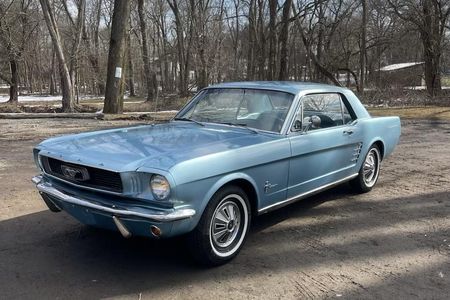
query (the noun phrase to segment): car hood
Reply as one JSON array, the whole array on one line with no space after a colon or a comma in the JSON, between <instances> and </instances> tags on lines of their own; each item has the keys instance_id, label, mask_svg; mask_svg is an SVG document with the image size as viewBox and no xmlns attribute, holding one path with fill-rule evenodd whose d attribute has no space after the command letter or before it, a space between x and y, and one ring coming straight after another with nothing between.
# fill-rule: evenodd
<instances>
[{"instance_id":1,"label":"car hood","mask_svg":"<svg viewBox=\"0 0 450 300\"><path fill-rule=\"evenodd\" d=\"M279 138L276 134L256 133L246 129L222 125L210 125L200 126L199 124L182 122L171 122L169 123L100 131L71 135L49 139L41 143L37 148L41 150L41 154L69 162L121 172L138 170L141 166L169 171L171 167L180 162L198 157L257 144Z\"/></svg>"}]
</instances>

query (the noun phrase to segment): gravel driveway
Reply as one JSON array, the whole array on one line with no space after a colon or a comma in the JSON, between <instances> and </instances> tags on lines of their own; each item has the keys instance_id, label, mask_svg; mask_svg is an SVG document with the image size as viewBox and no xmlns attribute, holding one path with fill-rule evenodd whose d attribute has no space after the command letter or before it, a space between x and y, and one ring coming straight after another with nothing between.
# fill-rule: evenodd
<instances>
[{"instance_id":1,"label":"gravel driveway","mask_svg":"<svg viewBox=\"0 0 450 300\"><path fill-rule=\"evenodd\" d=\"M47 210L29 179L36 173L31 154L32 146L48 136L114 126L131 125L128 121L64 120L36 120L0 120L0 299L18 298L23 299L51 298L78 299L121 298L128 299L185 298L267 298L300 299L317 298L433 298L447 299L450 294L450 123L442 122L410 121L403 124L401 143L391 157L384 162L378 184L372 192L361 195L353 194L346 184L256 219L246 244L238 257L229 264L213 269L198 268L186 253L182 239L155 241L140 238L124 239L117 233L94 229L82 225L63 212L56 214Z\"/></svg>"}]
</instances>

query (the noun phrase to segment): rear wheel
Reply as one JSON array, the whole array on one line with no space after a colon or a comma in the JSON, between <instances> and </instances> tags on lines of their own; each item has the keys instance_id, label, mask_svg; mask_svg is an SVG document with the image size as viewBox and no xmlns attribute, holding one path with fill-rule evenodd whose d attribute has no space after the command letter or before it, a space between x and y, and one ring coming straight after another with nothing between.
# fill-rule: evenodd
<instances>
[{"instance_id":1,"label":"rear wheel","mask_svg":"<svg viewBox=\"0 0 450 300\"><path fill-rule=\"evenodd\" d=\"M227 262L236 256L242 247L248 233L251 216L251 212L249 202L247 196L243 190L236 186L226 186L217 192L212 198L206 208L197 226L189 235L189 243L192 254L196 260L205 265L219 265Z\"/></svg>"},{"instance_id":2,"label":"rear wheel","mask_svg":"<svg viewBox=\"0 0 450 300\"><path fill-rule=\"evenodd\" d=\"M353 188L358 192L364 193L370 191L375 185L378 179L380 170L381 160L381 155L378 146L372 145L367 153L363 163L360 169L358 176L350 182Z\"/></svg>"}]
</instances>

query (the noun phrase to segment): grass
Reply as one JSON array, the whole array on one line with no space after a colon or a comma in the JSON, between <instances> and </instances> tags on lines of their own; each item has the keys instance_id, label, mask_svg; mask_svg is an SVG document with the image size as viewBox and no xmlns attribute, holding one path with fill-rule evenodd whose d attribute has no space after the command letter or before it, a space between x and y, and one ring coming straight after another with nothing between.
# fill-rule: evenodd
<instances>
[{"instance_id":1,"label":"grass","mask_svg":"<svg viewBox=\"0 0 450 300\"><path fill-rule=\"evenodd\" d=\"M418 119L441 120L450 120L450 107L445 107L429 106L423 107L417 106L419 107L412 107L390 108L369 108L369 113L373 116L398 116L402 119Z\"/></svg>"}]
</instances>

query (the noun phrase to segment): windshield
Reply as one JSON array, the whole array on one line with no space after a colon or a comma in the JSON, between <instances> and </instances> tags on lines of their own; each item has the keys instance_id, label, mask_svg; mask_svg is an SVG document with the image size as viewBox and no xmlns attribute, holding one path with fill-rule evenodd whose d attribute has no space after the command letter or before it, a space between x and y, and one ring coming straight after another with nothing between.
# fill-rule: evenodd
<instances>
[{"instance_id":1,"label":"windshield","mask_svg":"<svg viewBox=\"0 0 450 300\"><path fill-rule=\"evenodd\" d=\"M175 117L178 119L189 119L193 121L219 123L240 126L245 126L257 129L279 133L284 123L286 116L295 96L284 92L266 90L244 89L224 89L212 88L202 91L188 107Z\"/></svg>"}]
</instances>

